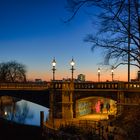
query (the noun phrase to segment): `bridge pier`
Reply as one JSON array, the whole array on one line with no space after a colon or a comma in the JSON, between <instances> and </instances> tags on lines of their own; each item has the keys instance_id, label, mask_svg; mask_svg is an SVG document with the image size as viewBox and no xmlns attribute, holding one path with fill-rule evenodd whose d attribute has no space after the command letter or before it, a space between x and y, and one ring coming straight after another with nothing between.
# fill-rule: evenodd
<instances>
[{"instance_id":1,"label":"bridge pier","mask_svg":"<svg viewBox=\"0 0 140 140\"><path fill-rule=\"evenodd\" d=\"M69 82L71 83L65 82L67 83L63 83L62 88L62 119L73 119L73 98L74 84L73 82Z\"/></svg>"},{"instance_id":2,"label":"bridge pier","mask_svg":"<svg viewBox=\"0 0 140 140\"><path fill-rule=\"evenodd\" d=\"M73 119L73 99L74 83L72 82L63 82L62 84L58 84L52 83L51 89L50 92L50 102L49 117L48 124L52 127L54 128L57 127L57 124L62 122L58 122L58 120L65 121L65 120L69 120ZM56 87L60 87L60 91L56 91L55 89Z\"/></svg>"},{"instance_id":3,"label":"bridge pier","mask_svg":"<svg viewBox=\"0 0 140 140\"><path fill-rule=\"evenodd\" d=\"M117 94L117 115L120 115L123 111L123 103L125 103L125 99L124 92L122 91L118 91Z\"/></svg>"},{"instance_id":4,"label":"bridge pier","mask_svg":"<svg viewBox=\"0 0 140 140\"><path fill-rule=\"evenodd\" d=\"M48 122L50 126L52 126L54 129L54 85L53 85L55 83L51 83L53 84L51 85L52 86L50 91L50 95L49 99L50 103L49 116L48 120L50 120Z\"/></svg>"},{"instance_id":5,"label":"bridge pier","mask_svg":"<svg viewBox=\"0 0 140 140\"><path fill-rule=\"evenodd\" d=\"M139 103L139 99L140 83L133 83L129 84L125 82L120 82L114 83L116 82L109 83L111 82L103 82L97 83L91 82L77 83L73 83L73 81L57 82L56 81L51 83L50 92L50 104L49 117L48 124L50 124L50 126L54 128L58 128L61 124L64 125L69 121L73 121L77 119L76 112L77 110L76 105L76 101L83 98L88 97L95 96L99 96L107 98L109 97L111 99L116 101L116 105L115 106L114 104L115 108L117 104L117 115L121 115L124 110L126 106L131 105L132 103L135 105ZM134 97L137 97L136 95L134 96L134 93L139 95L137 100L136 98L134 103ZM116 108L115 109L114 113L116 110Z\"/></svg>"}]
</instances>

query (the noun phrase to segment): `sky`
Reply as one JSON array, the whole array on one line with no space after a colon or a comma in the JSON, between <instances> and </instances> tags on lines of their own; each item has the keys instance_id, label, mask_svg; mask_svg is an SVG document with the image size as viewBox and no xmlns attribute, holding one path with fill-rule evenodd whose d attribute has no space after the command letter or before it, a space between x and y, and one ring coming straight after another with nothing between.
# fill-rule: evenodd
<instances>
[{"instance_id":1,"label":"sky","mask_svg":"<svg viewBox=\"0 0 140 140\"><path fill-rule=\"evenodd\" d=\"M97 70L99 66L101 69L101 81L111 80L111 71L109 68L101 66L101 62L103 62L103 53L101 53L101 50L97 50L93 53L91 50L91 44L86 43L83 41L87 34L96 32L97 28L95 28L98 19L94 17L89 16L84 10L80 10L73 20L67 23L63 22L70 17L72 13L68 12L67 7L66 0L1 0L0 3L0 62L16 61L25 65L27 70L27 79L29 80L40 79L48 81L52 78L52 67L51 63L54 56L56 60L56 79L69 78L71 77L71 70L70 62L73 56L75 61L75 65L74 78L77 78L77 74L85 74L87 80L94 81L98 80ZM127 66L123 67L125 66L117 68L119 69L114 70L114 80L127 80ZM132 67L131 70L131 78L135 79L137 69ZM95 14L99 11L95 8L94 10Z\"/></svg>"}]
</instances>

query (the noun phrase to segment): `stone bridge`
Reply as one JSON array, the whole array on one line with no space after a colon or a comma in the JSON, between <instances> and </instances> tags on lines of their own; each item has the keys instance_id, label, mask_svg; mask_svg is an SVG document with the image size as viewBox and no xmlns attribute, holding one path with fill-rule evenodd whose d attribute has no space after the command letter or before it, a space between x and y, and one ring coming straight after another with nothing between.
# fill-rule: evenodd
<instances>
[{"instance_id":1,"label":"stone bridge","mask_svg":"<svg viewBox=\"0 0 140 140\"><path fill-rule=\"evenodd\" d=\"M131 83L125 82L82 82L77 83L71 82L54 82L51 84L50 91L50 120L57 119L64 119L69 120L67 119L77 118L81 112L87 114L84 111L88 111L89 114L91 111L91 107L93 106L93 97L100 97L97 99L107 103L110 100L114 101L114 104L116 104L117 111L120 113L122 109L122 105L126 105L137 104L137 103L133 101L133 96L136 97L140 95L140 82L129 82ZM83 112L78 110L82 109L84 110ZM85 110L83 108L87 108L87 110ZM95 104L94 104L95 107L97 105ZM96 103L99 101L95 101ZM103 97L104 99L101 98Z\"/></svg>"},{"instance_id":2,"label":"stone bridge","mask_svg":"<svg viewBox=\"0 0 140 140\"><path fill-rule=\"evenodd\" d=\"M50 83L0 83L0 96L8 96L15 97L21 99L22 99L33 102L34 103L36 103L45 107L48 107L49 109L49 91Z\"/></svg>"},{"instance_id":3,"label":"stone bridge","mask_svg":"<svg viewBox=\"0 0 140 140\"><path fill-rule=\"evenodd\" d=\"M140 91L140 82L129 82L131 83L125 82L78 82L71 82L53 81L55 82L39 83L0 83L0 96L6 95L23 99L48 107L50 106L50 112L56 112L54 117L59 118L76 117L77 101L85 98L96 97L102 97L111 99L115 101L119 104L124 104L132 102L131 97L136 94L139 95Z\"/></svg>"}]
</instances>

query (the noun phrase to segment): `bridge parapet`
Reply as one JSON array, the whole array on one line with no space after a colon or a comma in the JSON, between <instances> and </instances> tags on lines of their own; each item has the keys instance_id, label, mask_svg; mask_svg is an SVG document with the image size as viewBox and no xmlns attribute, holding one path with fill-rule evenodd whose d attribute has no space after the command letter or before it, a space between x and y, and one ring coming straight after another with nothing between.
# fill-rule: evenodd
<instances>
[{"instance_id":1,"label":"bridge parapet","mask_svg":"<svg viewBox=\"0 0 140 140\"><path fill-rule=\"evenodd\" d=\"M74 86L75 89L118 89L119 85L118 83L112 82L98 82L100 83L96 82L85 82L83 83L75 83Z\"/></svg>"},{"instance_id":2,"label":"bridge parapet","mask_svg":"<svg viewBox=\"0 0 140 140\"><path fill-rule=\"evenodd\" d=\"M119 86L118 82L99 82L101 83L97 82L83 82L77 83L79 82L74 82L74 89L118 89L119 87ZM57 89L62 89L66 86L70 86L71 82L52 82L52 88Z\"/></svg>"},{"instance_id":3,"label":"bridge parapet","mask_svg":"<svg viewBox=\"0 0 140 140\"><path fill-rule=\"evenodd\" d=\"M57 90L57 89L60 90L58 89L64 90L62 89L67 89L72 90L70 89L71 85L71 82L68 81L67 83L67 81L63 82L55 82L55 81L50 84L52 84L51 88L53 88Z\"/></svg>"},{"instance_id":4,"label":"bridge parapet","mask_svg":"<svg viewBox=\"0 0 140 140\"><path fill-rule=\"evenodd\" d=\"M74 82L74 89L140 89L140 82L128 82L130 83L126 82ZM66 83L70 85L70 82L53 82L54 84L53 88L58 89L62 89L65 84Z\"/></svg>"},{"instance_id":5,"label":"bridge parapet","mask_svg":"<svg viewBox=\"0 0 140 140\"><path fill-rule=\"evenodd\" d=\"M62 89L62 82L52 82L52 88L57 89Z\"/></svg>"},{"instance_id":6,"label":"bridge parapet","mask_svg":"<svg viewBox=\"0 0 140 140\"><path fill-rule=\"evenodd\" d=\"M138 89L139 91L140 87L140 82L129 82L131 83L126 82L124 83L122 84L124 84L124 88L127 89Z\"/></svg>"},{"instance_id":7,"label":"bridge parapet","mask_svg":"<svg viewBox=\"0 0 140 140\"><path fill-rule=\"evenodd\" d=\"M92 89L90 90L95 89L106 89L123 90L140 90L140 82L128 82L130 83L126 82L74 82L74 89ZM27 83L29 82L25 83L0 83L0 90L14 90L18 89L17 90L21 89L22 91L22 89L27 90L25 89L38 90L36 89L41 90L51 88L53 88L57 90L62 90L65 85L69 86L71 82L61 82L63 81L59 82L55 81L54 82L38 83L32 82L34 83ZM68 84L65 84L66 83Z\"/></svg>"},{"instance_id":8,"label":"bridge parapet","mask_svg":"<svg viewBox=\"0 0 140 140\"><path fill-rule=\"evenodd\" d=\"M126 82L84 82L82 83L75 83L74 85L74 89L114 89L118 90L116 89L121 90L140 90L140 82L128 82L130 83Z\"/></svg>"},{"instance_id":9,"label":"bridge parapet","mask_svg":"<svg viewBox=\"0 0 140 140\"><path fill-rule=\"evenodd\" d=\"M48 89L50 84L51 83L30 83L26 82L28 83L0 83L0 90L29 90L27 89L34 90L41 90Z\"/></svg>"}]
</instances>

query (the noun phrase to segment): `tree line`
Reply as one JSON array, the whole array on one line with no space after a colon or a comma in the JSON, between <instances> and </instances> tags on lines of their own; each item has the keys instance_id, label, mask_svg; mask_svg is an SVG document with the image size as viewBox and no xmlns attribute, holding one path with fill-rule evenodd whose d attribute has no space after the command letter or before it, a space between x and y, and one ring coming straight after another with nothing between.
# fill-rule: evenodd
<instances>
[{"instance_id":1,"label":"tree line","mask_svg":"<svg viewBox=\"0 0 140 140\"><path fill-rule=\"evenodd\" d=\"M22 64L15 61L10 61L8 62L4 62L0 63L0 82L6 83L7 82L26 82L26 69L25 65Z\"/></svg>"}]
</instances>

